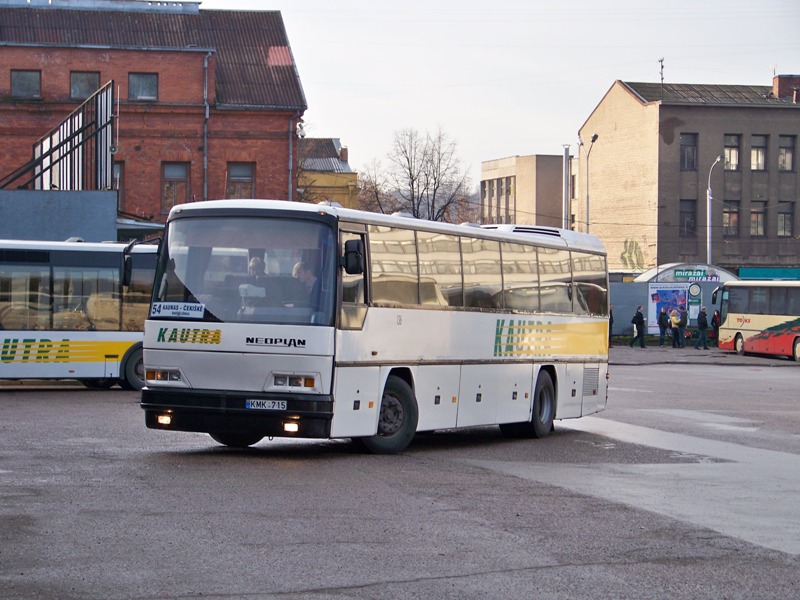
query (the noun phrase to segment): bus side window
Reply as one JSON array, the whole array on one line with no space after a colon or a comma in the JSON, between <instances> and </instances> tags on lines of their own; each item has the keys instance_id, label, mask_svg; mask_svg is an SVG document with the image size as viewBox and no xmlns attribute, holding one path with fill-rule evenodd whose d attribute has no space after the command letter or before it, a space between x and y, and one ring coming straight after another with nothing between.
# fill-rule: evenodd
<instances>
[{"instance_id":1,"label":"bus side window","mask_svg":"<svg viewBox=\"0 0 800 600\"><path fill-rule=\"evenodd\" d=\"M791 288L787 290L787 306L786 310L788 315L796 316L800 317L800 288Z\"/></svg>"}]
</instances>

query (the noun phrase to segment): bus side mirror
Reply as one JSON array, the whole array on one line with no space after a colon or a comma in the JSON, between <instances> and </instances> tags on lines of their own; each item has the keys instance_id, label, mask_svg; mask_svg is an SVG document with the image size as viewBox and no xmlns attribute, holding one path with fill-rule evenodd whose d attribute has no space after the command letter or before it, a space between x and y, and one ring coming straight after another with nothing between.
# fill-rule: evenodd
<instances>
[{"instance_id":1,"label":"bus side mirror","mask_svg":"<svg viewBox=\"0 0 800 600\"><path fill-rule=\"evenodd\" d=\"M352 239L345 242L344 254L341 259L341 265L347 274L352 275L362 274L364 271L364 245L362 240L358 239Z\"/></svg>"},{"instance_id":2,"label":"bus side mirror","mask_svg":"<svg viewBox=\"0 0 800 600\"><path fill-rule=\"evenodd\" d=\"M132 277L132 258L130 254L125 254L123 260L123 265L122 284L125 288L130 285Z\"/></svg>"}]
</instances>

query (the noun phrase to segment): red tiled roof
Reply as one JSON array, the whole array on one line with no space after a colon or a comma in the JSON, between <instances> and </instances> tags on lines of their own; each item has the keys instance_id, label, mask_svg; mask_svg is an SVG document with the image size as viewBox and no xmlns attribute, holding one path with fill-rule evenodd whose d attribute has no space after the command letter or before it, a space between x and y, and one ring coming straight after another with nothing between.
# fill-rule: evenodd
<instances>
[{"instance_id":1,"label":"red tiled roof","mask_svg":"<svg viewBox=\"0 0 800 600\"><path fill-rule=\"evenodd\" d=\"M208 48L216 51L216 92L217 106L245 106L305 110L307 105L295 65L280 11L253 11L203 10L191 13L148 11L40 9L28 8L4 8L0 13L0 45L26 45L68 47L149 48L169 49Z\"/></svg>"}]
</instances>

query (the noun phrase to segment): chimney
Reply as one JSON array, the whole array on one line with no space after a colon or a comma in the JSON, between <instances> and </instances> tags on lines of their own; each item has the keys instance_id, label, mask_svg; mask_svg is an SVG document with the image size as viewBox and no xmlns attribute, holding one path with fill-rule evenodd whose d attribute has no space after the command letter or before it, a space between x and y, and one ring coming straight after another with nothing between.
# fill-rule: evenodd
<instances>
[{"instance_id":1,"label":"chimney","mask_svg":"<svg viewBox=\"0 0 800 600\"><path fill-rule=\"evenodd\" d=\"M347 162L348 160L348 151L347 147L340 147L338 152L338 156L339 160L343 162Z\"/></svg>"},{"instance_id":2,"label":"chimney","mask_svg":"<svg viewBox=\"0 0 800 600\"><path fill-rule=\"evenodd\" d=\"M774 95L781 99L787 99L792 98L793 102L797 103L798 99L797 88L800 87L800 75L777 75L773 77L773 86L772 90Z\"/></svg>"}]
</instances>

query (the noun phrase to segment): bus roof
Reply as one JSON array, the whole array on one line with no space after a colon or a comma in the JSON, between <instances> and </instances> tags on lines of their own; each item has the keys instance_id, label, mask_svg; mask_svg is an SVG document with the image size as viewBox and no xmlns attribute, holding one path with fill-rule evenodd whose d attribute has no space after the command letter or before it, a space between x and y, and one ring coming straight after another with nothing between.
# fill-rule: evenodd
<instances>
[{"instance_id":1,"label":"bus roof","mask_svg":"<svg viewBox=\"0 0 800 600\"><path fill-rule=\"evenodd\" d=\"M468 224L461 225L418 219L403 215L389 215L345 208L327 203L313 204L275 200L243 199L245 200L214 200L175 206L170 212L168 221L183 213L202 212L208 210L286 211L325 214L341 220L366 224L401 227L457 235L467 235L495 240L529 242L535 237L537 244L555 247L567 247L605 254L604 246L597 236L568 230L546 227L511 225L495 225L479 226Z\"/></svg>"},{"instance_id":2,"label":"bus roof","mask_svg":"<svg viewBox=\"0 0 800 600\"><path fill-rule=\"evenodd\" d=\"M0 249L13 250L50 250L73 251L100 252L108 252L121 253L128 244L117 242L83 242L61 241L39 240L12 240L0 239ZM157 248L156 244L146 244L142 243L133 247L133 252L138 253L145 253L156 252Z\"/></svg>"}]
</instances>

